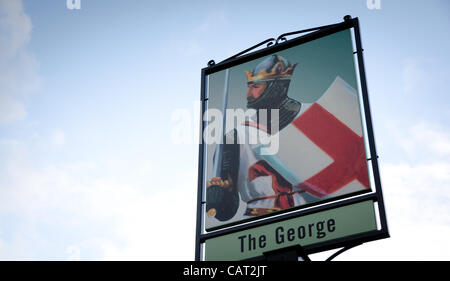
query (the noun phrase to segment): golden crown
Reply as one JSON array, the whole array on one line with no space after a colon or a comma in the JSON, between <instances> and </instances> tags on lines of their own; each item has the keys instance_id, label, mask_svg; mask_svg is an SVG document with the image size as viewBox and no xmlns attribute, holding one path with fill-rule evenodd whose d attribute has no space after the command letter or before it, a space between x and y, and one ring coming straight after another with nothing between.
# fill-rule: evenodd
<instances>
[{"instance_id":1,"label":"golden crown","mask_svg":"<svg viewBox=\"0 0 450 281\"><path fill-rule=\"evenodd\" d=\"M298 64L291 65L287 60L282 57L278 55L273 55L262 62L256 67L254 71L251 72L246 70L245 72L247 77L248 83L254 83L270 81L279 78L290 78L293 74L295 68Z\"/></svg>"}]
</instances>

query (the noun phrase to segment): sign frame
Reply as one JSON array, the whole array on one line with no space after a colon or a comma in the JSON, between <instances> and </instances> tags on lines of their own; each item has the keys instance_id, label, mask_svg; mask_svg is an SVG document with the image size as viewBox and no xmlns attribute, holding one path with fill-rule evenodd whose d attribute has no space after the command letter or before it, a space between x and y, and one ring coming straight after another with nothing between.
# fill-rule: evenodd
<instances>
[{"instance_id":1,"label":"sign frame","mask_svg":"<svg viewBox=\"0 0 450 281\"><path fill-rule=\"evenodd\" d=\"M359 19L346 16L343 22L296 32L286 33L279 36L274 45L246 54L246 52L265 43L275 41L273 38L266 40L261 43L217 64L212 61L208 62L208 67L201 69L201 111L201 117L207 108L206 85L206 76L213 73L287 49L348 29L353 29L353 34L356 59L355 65L357 78L360 88L363 110L362 114L363 120L362 124L368 142L367 161L372 176L375 189L367 192L354 193L318 202L303 208L288 209L268 218L260 216L250 221L238 222L234 225L228 225L217 230L211 229L205 233L203 222L204 218L204 207L206 203L204 191L205 181L205 155L206 147L202 139L200 140L199 152L196 235L195 242L195 261L202 261L202 244L209 239L285 220L316 213L369 200L375 203L375 211L378 215L379 229L367 232L309 245L303 248L306 254L313 253L343 247L349 247L353 245L390 237L388 229L378 164L378 156L376 150L368 94L359 24ZM297 34L302 32L311 32L304 35L286 41L285 36ZM206 122L200 118L200 137L202 138ZM280 39L285 41L279 43ZM260 259L264 259L263 255Z\"/></svg>"}]
</instances>

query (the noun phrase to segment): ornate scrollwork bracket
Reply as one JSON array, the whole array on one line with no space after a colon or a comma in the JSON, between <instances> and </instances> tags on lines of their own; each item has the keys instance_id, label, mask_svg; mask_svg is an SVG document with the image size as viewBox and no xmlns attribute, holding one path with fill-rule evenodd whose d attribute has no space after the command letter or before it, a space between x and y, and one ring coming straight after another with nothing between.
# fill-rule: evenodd
<instances>
[{"instance_id":1,"label":"ornate scrollwork bracket","mask_svg":"<svg viewBox=\"0 0 450 281\"><path fill-rule=\"evenodd\" d=\"M266 48L267 47L272 47L272 46L284 43L288 41L286 37L287 36L297 35L303 33L316 31L332 27L337 25L339 24L330 24L332 25L327 25L296 31L285 33L282 34L277 37L277 39L273 38L270 38L259 43L243 51L224 60L220 63L225 62L234 59L238 57L265 44L267 44ZM347 15L343 17L344 21L348 21L352 19L350 15ZM215 61L211 59L208 63L208 67L215 65Z\"/></svg>"}]
</instances>

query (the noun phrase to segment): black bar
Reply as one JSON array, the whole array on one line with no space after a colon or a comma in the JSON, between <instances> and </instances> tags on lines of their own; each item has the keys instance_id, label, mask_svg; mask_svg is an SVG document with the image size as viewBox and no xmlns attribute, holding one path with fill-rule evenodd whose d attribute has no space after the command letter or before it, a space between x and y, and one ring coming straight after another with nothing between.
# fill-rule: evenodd
<instances>
[{"instance_id":1,"label":"black bar","mask_svg":"<svg viewBox=\"0 0 450 281\"><path fill-rule=\"evenodd\" d=\"M378 163L378 158L375 145L375 141L372 122L371 115L365 71L363 55L363 52L357 52L359 74L361 86L366 124L371 158L376 191L378 198L378 205L380 218L381 228L388 233L388 229L384 203L381 185ZM355 42L357 50L363 50L362 46L359 25L359 21L357 17L353 19L354 26Z\"/></svg>"},{"instance_id":2,"label":"black bar","mask_svg":"<svg viewBox=\"0 0 450 281\"><path fill-rule=\"evenodd\" d=\"M100 279L138 280L145 276L159 276L164 280L175 280L179 281L188 280L243 280L248 281L255 280L284 280L299 279L307 273L313 277L312 279L329 280L336 279L340 276L344 277L346 281L359 280L368 276L356 273L355 269L380 279L385 278L390 270L401 273L403 279L409 279L418 278L429 279L431 275L438 276L446 276L448 272L448 262L419 262L415 261L405 262L353 262L329 263L317 262L305 263L293 262L220 262L166 261L87 261L83 262L67 261L3 261L2 274L7 276L10 274L22 279L30 279L45 275L46 279L57 280L61 278L60 272L69 272L74 279L81 280L86 278L86 272L89 272L89 276ZM215 274L213 278L211 271L201 274L193 272L192 269L213 269Z\"/></svg>"},{"instance_id":3,"label":"black bar","mask_svg":"<svg viewBox=\"0 0 450 281\"><path fill-rule=\"evenodd\" d=\"M195 253L195 260L200 262L201 250L201 244L202 220L203 182L204 150L204 143L202 139L204 126L203 118L203 114L205 109L205 81L206 77L204 72L202 69L201 80L201 92L200 97L201 103L200 122L199 127L200 125L199 154L198 182L197 201L197 211L196 230Z\"/></svg>"}]
</instances>

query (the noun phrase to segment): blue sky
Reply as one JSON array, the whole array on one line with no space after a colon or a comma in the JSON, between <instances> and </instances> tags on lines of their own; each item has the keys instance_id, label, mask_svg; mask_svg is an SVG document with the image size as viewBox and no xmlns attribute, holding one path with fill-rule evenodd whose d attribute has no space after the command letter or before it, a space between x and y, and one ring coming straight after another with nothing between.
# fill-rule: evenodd
<instances>
[{"instance_id":1,"label":"blue sky","mask_svg":"<svg viewBox=\"0 0 450 281\"><path fill-rule=\"evenodd\" d=\"M417 260L450 259L450 214L448 204L450 197L450 132L449 93L450 5L448 1L380 1L382 9L367 9L366 0L323 1L168 1L81 0L81 10L67 10L65 0L0 0L0 259L15 260L100 260L105 259L192 260L194 256L197 150L195 143L175 144L171 136L174 126L173 113L181 109L193 113L184 121L190 132L194 132L194 107L200 92L200 71L211 58L218 62L254 44L282 33L342 21L343 15L359 16L370 99L388 218L392 238L367 244L342 255L337 259L378 260L412 259ZM330 252L311 256L318 260L324 259Z\"/></svg>"}]
</instances>

